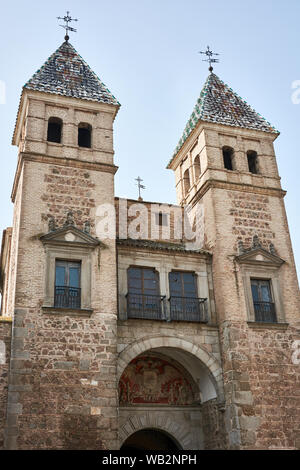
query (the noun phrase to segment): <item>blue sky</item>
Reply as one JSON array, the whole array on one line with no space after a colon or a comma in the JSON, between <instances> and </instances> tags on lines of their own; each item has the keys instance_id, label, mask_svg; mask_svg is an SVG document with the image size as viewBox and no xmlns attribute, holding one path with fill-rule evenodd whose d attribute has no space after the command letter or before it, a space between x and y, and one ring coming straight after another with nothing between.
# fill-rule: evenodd
<instances>
[{"instance_id":1,"label":"blue sky","mask_svg":"<svg viewBox=\"0 0 300 470\"><path fill-rule=\"evenodd\" d=\"M0 231L12 224L12 207L10 196L17 159L17 148L10 145L22 86L63 41L64 30L58 26L57 16L63 16L68 9L80 21L74 25L79 31L71 36L70 41L119 101L122 105L115 123L115 141L116 163L119 167L116 177L116 195L129 198L137 198L137 190L134 179L139 175L143 178L146 189L143 194L145 200L176 203L174 174L166 166L180 137L208 74L207 66L198 51L205 50L207 45L220 54L220 63L215 66L216 74L281 132L275 144L278 165L283 187L288 191L285 201L296 262L300 266L299 178L300 170L300 141L299 137L300 105L292 103L292 84L300 78L299 53L299 28L300 0L253 0L247 3L236 0L126 0L113 0L109 2L86 0L40 2L31 0L24 2L12 0L1 5L0 34L1 47L0 82L6 86L6 103L0 104L1 152L0 194L1 198Z\"/></svg>"}]
</instances>

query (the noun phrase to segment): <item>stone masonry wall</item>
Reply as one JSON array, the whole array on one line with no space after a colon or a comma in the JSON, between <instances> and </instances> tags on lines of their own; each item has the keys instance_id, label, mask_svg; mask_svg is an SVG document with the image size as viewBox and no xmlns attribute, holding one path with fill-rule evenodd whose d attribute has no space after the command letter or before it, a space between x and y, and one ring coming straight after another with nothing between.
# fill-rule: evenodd
<instances>
[{"instance_id":1,"label":"stone masonry wall","mask_svg":"<svg viewBox=\"0 0 300 470\"><path fill-rule=\"evenodd\" d=\"M213 399L202 404L202 421L203 431L204 445L204 449L207 450L227 449L228 445L226 432L224 420L224 408L219 406L220 405L216 399Z\"/></svg>"},{"instance_id":2,"label":"stone masonry wall","mask_svg":"<svg viewBox=\"0 0 300 470\"><path fill-rule=\"evenodd\" d=\"M274 242L275 234L272 228L272 219L269 206L269 198L263 195L242 193L237 191L233 191L228 193L231 200L230 214L233 219L232 223L233 227L232 232L236 237L236 240L241 240L246 248L250 248L254 235L258 235L263 247L268 250L269 244Z\"/></svg>"},{"instance_id":3,"label":"stone masonry wall","mask_svg":"<svg viewBox=\"0 0 300 470\"><path fill-rule=\"evenodd\" d=\"M299 340L299 331L294 328L283 329L279 327L257 326L248 326L243 323L233 322L225 322L222 326L222 334L221 339L223 346L224 381L225 393L227 397L227 408L225 417L227 429L230 430L231 446L244 449L299 449L299 426L300 422L299 401L300 380L299 365L293 359L293 344L295 340Z\"/></svg>"},{"instance_id":4,"label":"stone masonry wall","mask_svg":"<svg viewBox=\"0 0 300 470\"><path fill-rule=\"evenodd\" d=\"M1 402L0 411L0 449L3 449L4 445L4 431L6 420L8 388L8 382L10 359L11 335L11 321L6 319L0 319L0 404Z\"/></svg>"},{"instance_id":5,"label":"stone masonry wall","mask_svg":"<svg viewBox=\"0 0 300 470\"><path fill-rule=\"evenodd\" d=\"M49 164L38 162L26 162L24 170L24 186L20 224L20 235L18 259L18 279L16 293L16 304L12 336L12 354L9 399L11 404L7 421L5 445L6 449L113 449L118 447L117 432L116 333L117 302L115 242L107 239L104 250L95 249L92 253L90 265L92 275L91 298L91 314L72 313L64 310L53 312L43 310L46 262L44 247L39 239L40 235L48 233L48 218L53 215L58 226L62 225L69 210L73 210L76 227L80 229L88 218L91 222L91 235L95 236L95 214L97 205L103 202L113 203L113 174L86 169L80 163L69 166Z\"/></svg>"},{"instance_id":6,"label":"stone masonry wall","mask_svg":"<svg viewBox=\"0 0 300 470\"><path fill-rule=\"evenodd\" d=\"M91 220L91 210L95 208L95 200L92 196L92 193L95 189L95 183L91 181L91 177L90 172L85 169L75 168L66 168L55 165L50 165L44 176L44 192L41 198L46 204L47 210L41 214L42 220L48 222L50 216L54 217L58 226L63 226L66 218L66 208L73 212L75 225L82 230L84 229L84 222L87 220L91 221L91 230L95 233L95 221L93 217Z\"/></svg>"}]
</instances>

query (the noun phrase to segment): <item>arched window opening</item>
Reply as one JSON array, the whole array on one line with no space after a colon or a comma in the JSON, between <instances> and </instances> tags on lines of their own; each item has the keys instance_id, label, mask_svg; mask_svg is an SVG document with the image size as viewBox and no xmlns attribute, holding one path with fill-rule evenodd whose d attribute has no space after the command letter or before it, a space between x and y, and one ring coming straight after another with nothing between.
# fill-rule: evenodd
<instances>
[{"instance_id":1,"label":"arched window opening","mask_svg":"<svg viewBox=\"0 0 300 470\"><path fill-rule=\"evenodd\" d=\"M185 195L187 194L190 188L190 181L189 170L187 169L184 173L184 177L183 179L184 183L184 187Z\"/></svg>"},{"instance_id":2,"label":"arched window opening","mask_svg":"<svg viewBox=\"0 0 300 470\"><path fill-rule=\"evenodd\" d=\"M257 152L253 151L248 151L247 154L248 164L249 172L254 173L252 174L257 174L258 172L258 171Z\"/></svg>"},{"instance_id":3,"label":"arched window opening","mask_svg":"<svg viewBox=\"0 0 300 470\"><path fill-rule=\"evenodd\" d=\"M59 118L54 117L50 117L48 121L47 141L51 142L60 143L61 143L62 129L62 120Z\"/></svg>"},{"instance_id":4,"label":"arched window opening","mask_svg":"<svg viewBox=\"0 0 300 470\"><path fill-rule=\"evenodd\" d=\"M198 155L197 155L194 160L194 166L195 176L195 180L198 180L200 176L201 172L200 160L200 156Z\"/></svg>"},{"instance_id":5,"label":"arched window opening","mask_svg":"<svg viewBox=\"0 0 300 470\"><path fill-rule=\"evenodd\" d=\"M222 152L223 152L223 156L224 168L228 170L232 170L234 169L233 164L234 150L230 147L223 147Z\"/></svg>"},{"instance_id":6,"label":"arched window opening","mask_svg":"<svg viewBox=\"0 0 300 470\"><path fill-rule=\"evenodd\" d=\"M78 127L78 146L80 147L91 148L91 138L92 128L89 124L85 123L80 123Z\"/></svg>"}]
</instances>

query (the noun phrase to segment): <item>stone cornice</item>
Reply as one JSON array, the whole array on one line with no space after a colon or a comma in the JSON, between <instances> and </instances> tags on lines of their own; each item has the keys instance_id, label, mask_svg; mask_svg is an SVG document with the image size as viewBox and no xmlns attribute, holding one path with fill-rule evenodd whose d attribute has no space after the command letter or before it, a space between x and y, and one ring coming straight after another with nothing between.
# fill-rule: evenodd
<instances>
[{"instance_id":1,"label":"stone cornice","mask_svg":"<svg viewBox=\"0 0 300 470\"><path fill-rule=\"evenodd\" d=\"M75 168L79 168L89 170L99 171L113 174L114 175L118 169L118 167L114 165L110 164L94 162L90 162L63 157L50 156L32 153L20 153L13 185L11 196L12 202L14 202L21 172L23 167L23 163L27 161L35 162L39 163L52 164L60 166L66 166Z\"/></svg>"},{"instance_id":2,"label":"stone cornice","mask_svg":"<svg viewBox=\"0 0 300 470\"><path fill-rule=\"evenodd\" d=\"M189 203L193 206L199 201L209 189L213 188L252 193L256 193L262 195L273 196L282 198L286 195L286 191L279 188L275 188L258 186L254 186L251 184L244 183L230 182L212 179L208 179L193 197Z\"/></svg>"},{"instance_id":3,"label":"stone cornice","mask_svg":"<svg viewBox=\"0 0 300 470\"><path fill-rule=\"evenodd\" d=\"M167 253L170 255L175 256L179 255L180 256L198 257L211 260L212 253L206 250L196 250L182 249L178 243L178 248L177 250L174 242L174 248L170 248L169 246L162 246L158 241L157 246L154 241L152 246L140 244L136 244L132 242L128 239L117 239L117 253L125 252L140 251L146 252L153 253L157 254L158 251Z\"/></svg>"}]
</instances>

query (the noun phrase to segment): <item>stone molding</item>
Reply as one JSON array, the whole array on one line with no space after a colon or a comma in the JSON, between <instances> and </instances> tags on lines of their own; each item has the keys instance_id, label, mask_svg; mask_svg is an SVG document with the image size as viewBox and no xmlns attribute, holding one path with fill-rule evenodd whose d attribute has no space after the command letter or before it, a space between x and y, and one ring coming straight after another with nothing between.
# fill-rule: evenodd
<instances>
[{"instance_id":1,"label":"stone molding","mask_svg":"<svg viewBox=\"0 0 300 470\"><path fill-rule=\"evenodd\" d=\"M89 170L92 170L114 174L117 172L118 168L117 166L105 163L90 162L81 160L77 160L72 158L50 156L32 153L20 153L19 157L11 195L12 202L14 203L18 186L18 184L23 166L24 162L31 162L51 164L62 166L71 167Z\"/></svg>"},{"instance_id":2,"label":"stone molding","mask_svg":"<svg viewBox=\"0 0 300 470\"><path fill-rule=\"evenodd\" d=\"M164 347L174 348L188 352L200 360L201 363L206 366L214 383L219 401L223 401L223 378L221 365L214 356L203 349L201 347L182 338L167 336L156 336L152 337L142 338L127 346L120 354L118 359L117 378L119 380L123 372L127 366L134 358L143 353L152 349Z\"/></svg>"},{"instance_id":3,"label":"stone molding","mask_svg":"<svg viewBox=\"0 0 300 470\"><path fill-rule=\"evenodd\" d=\"M129 417L124 425L119 429L119 436L120 448L126 439L139 430L152 428L165 431L172 437L174 438L182 449L192 449L192 445L193 441L190 430L185 426L176 421L172 420L169 413L162 415L158 413L149 411L141 416L135 414Z\"/></svg>"},{"instance_id":4,"label":"stone molding","mask_svg":"<svg viewBox=\"0 0 300 470\"><path fill-rule=\"evenodd\" d=\"M286 195L286 191L279 188L258 186L254 186L250 184L245 183L224 181L209 178L203 185L195 195L188 203L193 206L201 199L208 190L212 188L223 189L233 191L237 191L250 193L254 193L262 195L273 196L282 198Z\"/></svg>"}]
</instances>

